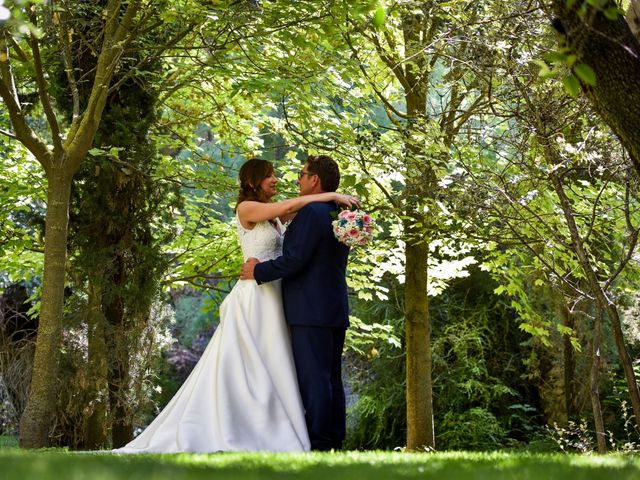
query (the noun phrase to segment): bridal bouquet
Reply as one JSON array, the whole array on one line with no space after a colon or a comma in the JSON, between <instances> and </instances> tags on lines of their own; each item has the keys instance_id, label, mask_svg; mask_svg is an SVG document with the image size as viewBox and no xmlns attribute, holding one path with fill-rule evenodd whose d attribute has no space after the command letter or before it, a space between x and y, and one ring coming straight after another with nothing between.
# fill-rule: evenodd
<instances>
[{"instance_id":1,"label":"bridal bouquet","mask_svg":"<svg viewBox=\"0 0 640 480\"><path fill-rule=\"evenodd\" d=\"M336 220L332 222L334 234L340 242L348 246L364 246L372 238L374 229L374 223L371 216L360 210L342 210L339 214Z\"/></svg>"}]
</instances>

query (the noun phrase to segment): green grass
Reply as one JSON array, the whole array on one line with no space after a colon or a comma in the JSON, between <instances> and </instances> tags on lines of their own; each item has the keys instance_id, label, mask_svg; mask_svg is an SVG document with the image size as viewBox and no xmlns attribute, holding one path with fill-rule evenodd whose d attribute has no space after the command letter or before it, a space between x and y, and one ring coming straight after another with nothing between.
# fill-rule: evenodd
<instances>
[{"instance_id":1,"label":"green grass","mask_svg":"<svg viewBox=\"0 0 640 480\"><path fill-rule=\"evenodd\" d=\"M255 480L259 479L352 480L434 479L451 480L494 480L507 479L520 480L571 479L635 480L640 478L640 459L632 456L587 456L552 454L534 454L494 452L486 453L450 452L427 454L388 452L364 452L285 454L251 453L134 455L115 455L107 453L77 453L60 450L22 451L15 448L5 448L0 451L0 477L4 480L24 479L53 480L112 480L117 479L174 480Z\"/></svg>"}]
</instances>

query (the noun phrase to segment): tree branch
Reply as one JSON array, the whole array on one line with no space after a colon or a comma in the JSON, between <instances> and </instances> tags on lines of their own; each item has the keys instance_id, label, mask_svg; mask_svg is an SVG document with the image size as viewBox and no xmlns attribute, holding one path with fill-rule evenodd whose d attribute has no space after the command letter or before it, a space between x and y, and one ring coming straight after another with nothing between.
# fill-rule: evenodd
<instances>
[{"instance_id":1,"label":"tree branch","mask_svg":"<svg viewBox=\"0 0 640 480\"><path fill-rule=\"evenodd\" d=\"M62 19L59 37L63 47L62 52L62 56L68 80L72 95L73 102L72 119L72 123L76 121L80 115L80 96L73 66L73 61L72 57L71 46L69 42L70 32L68 28L68 21L69 15L68 4L66 4L65 14Z\"/></svg>"},{"instance_id":2,"label":"tree branch","mask_svg":"<svg viewBox=\"0 0 640 480\"><path fill-rule=\"evenodd\" d=\"M107 19L105 25L102 49L98 58L94 81L85 112L80 119L72 124L71 132L66 143L68 154L70 172L76 172L91 146L108 97L110 83L123 51L125 40L131 41L132 37L127 38L127 34L131 29L132 23L140 7L141 0L131 0L128 4L120 22L117 21L120 13L121 1L117 0L110 0L106 9L107 13Z\"/></svg>"},{"instance_id":3,"label":"tree branch","mask_svg":"<svg viewBox=\"0 0 640 480\"><path fill-rule=\"evenodd\" d=\"M50 100L48 84L45 78L40 51L38 39L31 33L27 38L27 42L31 49L33 56L33 63L38 91L41 103L50 128L54 149L56 156L61 156L63 152L63 148L60 128ZM36 10L29 8L29 17L32 24L37 27Z\"/></svg>"},{"instance_id":4,"label":"tree branch","mask_svg":"<svg viewBox=\"0 0 640 480\"><path fill-rule=\"evenodd\" d=\"M4 135L12 139L17 140L19 141L18 137L14 134L10 132L0 129L0 134Z\"/></svg>"},{"instance_id":5,"label":"tree branch","mask_svg":"<svg viewBox=\"0 0 640 480\"><path fill-rule=\"evenodd\" d=\"M47 175L51 173L53 165L53 161L51 153L45 144L33 131L27 124L19 101L11 66L11 62L10 53L6 42L7 33L4 28L0 28L0 66L0 94L7 108L11 122L15 132L15 136L35 157L42 166Z\"/></svg>"}]
</instances>

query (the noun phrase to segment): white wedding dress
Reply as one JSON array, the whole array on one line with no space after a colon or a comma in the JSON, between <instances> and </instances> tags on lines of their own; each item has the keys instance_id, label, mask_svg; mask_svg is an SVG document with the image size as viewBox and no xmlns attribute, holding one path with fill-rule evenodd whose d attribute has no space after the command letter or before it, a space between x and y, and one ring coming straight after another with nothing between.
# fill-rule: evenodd
<instances>
[{"instance_id":1,"label":"white wedding dress","mask_svg":"<svg viewBox=\"0 0 640 480\"><path fill-rule=\"evenodd\" d=\"M239 280L220 307L220 323L201 358L188 378L165 408L143 432L126 446L113 451L120 453L166 452L205 452L246 450L255 451L307 451L310 447L282 303L280 280L260 285L253 280ZM243 229L238 219L238 230L244 258L253 257L263 261L278 257L282 251L282 237L269 222L260 222L251 230Z\"/></svg>"}]
</instances>

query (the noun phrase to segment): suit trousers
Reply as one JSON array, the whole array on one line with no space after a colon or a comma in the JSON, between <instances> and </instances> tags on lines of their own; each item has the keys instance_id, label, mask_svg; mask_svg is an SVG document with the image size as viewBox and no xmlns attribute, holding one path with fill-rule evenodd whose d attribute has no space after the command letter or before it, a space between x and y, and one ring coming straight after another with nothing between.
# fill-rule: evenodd
<instances>
[{"instance_id":1,"label":"suit trousers","mask_svg":"<svg viewBox=\"0 0 640 480\"><path fill-rule=\"evenodd\" d=\"M290 326L292 346L298 381L305 413L305 417L312 450L322 450L341 449L346 431L345 397L341 373L342 355L346 329L341 327L293 326Z\"/></svg>"}]
</instances>

